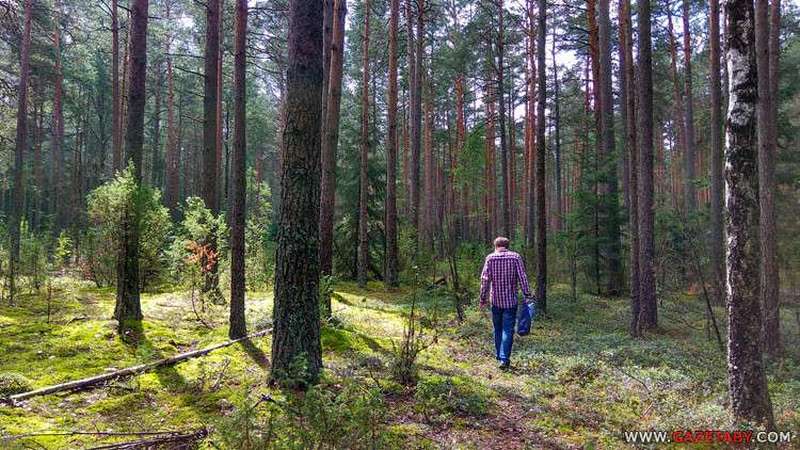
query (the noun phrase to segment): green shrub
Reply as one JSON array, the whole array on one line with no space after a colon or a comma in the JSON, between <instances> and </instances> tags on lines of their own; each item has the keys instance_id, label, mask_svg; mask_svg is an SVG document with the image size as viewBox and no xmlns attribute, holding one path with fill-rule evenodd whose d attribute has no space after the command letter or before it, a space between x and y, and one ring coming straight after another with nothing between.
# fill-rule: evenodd
<instances>
[{"instance_id":1,"label":"green shrub","mask_svg":"<svg viewBox=\"0 0 800 450\"><path fill-rule=\"evenodd\" d=\"M161 204L161 191L144 186L137 188L130 166L112 180L98 187L88 195L87 203L89 226L84 242L84 274L99 286L113 285L116 278L116 262L118 250L118 244L122 238L123 226L126 215L130 215L137 204L140 209L141 219L139 226L140 245L139 252L140 277L143 289L164 279L168 268L166 251L172 225L168 209Z\"/></svg>"},{"instance_id":2,"label":"green shrub","mask_svg":"<svg viewBox=\"0 0 800 450\"><path fill-rule=\"evenodd\" d=\"M24 392L31 390L31 384L29 380L21 374L13 372L0 372L0 397L4 397Z\"/></svg>"},{"instance_id":3,"label":"green shrub","mask_svg":"<svg viewBox=\"0 0 800 450\"><path fill-rule=\"evenodd\" d=\"M271 196L269 186L265 181L257 182L254 169L249 169L247 179L247 221L245 231L245 259L246 281L248 288L252 290L265 290L271 287L274 274L274 262L275 244L270 238L272 208L269 200Z\"/></svg>"},{"instance_id":4,"label":"green shrub","mask_svg":"<svg viewBox=\"0 0 800 450\"><path fill-rule=\"evenodd\" d=\"M382 419L385 415L385 409L379 392L375 389L366 389L355 381L342 380L341 384L321 384L299 393L287 391L285 398L281 399L266 396L256 399L249 397L239 404L232 414L218 423L215 435L211 438L218 448L243 450L258 449L367 449L386 448L387 431Z\"/></svg>"},{"instance_id":5,"label":"green shrub","mask_svg":"<svg viewBox=\"0 0 800 450\"><path fill-rule=\"evenodd\" d=\"M435 375L423 379L417 384L415 396L416 406L429 420L442 416L454 415L476 417L482 416L487 413L489 405L488 392L471 380L460 377L448 377Z\"/></svg>"}]
</instances>

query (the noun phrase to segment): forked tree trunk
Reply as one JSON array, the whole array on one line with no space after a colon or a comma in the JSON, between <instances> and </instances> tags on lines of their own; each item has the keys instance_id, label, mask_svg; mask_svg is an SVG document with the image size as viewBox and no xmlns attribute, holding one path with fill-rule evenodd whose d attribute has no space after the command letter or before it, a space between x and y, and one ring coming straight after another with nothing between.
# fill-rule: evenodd
<instances>
[{"instance_id":1,"label":"forked tree trunk","mask_svg":"<svg viewBox=\"0 0 800 450\"><path fill-rule=\"evenodd\" d=\"M333 227L335 203L336 177L336 158L338 143L342 78L345 20L347 11L346 0L336 0L334 5L333 26L331 40L329 78L325 112L325 124L322 145L321 164L322 168L321 177L320 234L320 270L323 275L330 275L332 271L333 247ZM327 312L330 308L330 299L326 299L327 308Z\"/></svg>"},{"instance_id":2,"label":"forked tree trunk","mask_svg":"<svg viewBox=\"0 0 800 450\"><path fill-rule=\"evenodd\" d=\"M130 330L136 330L142 318L140 299L139 248L139 230L141 218L141 205L139 200L142 180L142 152L144 136L145 91L147 50L148 0L134 0L131 5L130 50L130 71L128 115L126 137L126 161L131 164L137 191L134 195L130 206L126 208L121 243L121 251L118 257L117 296L119 333L123 335Z\"/></svg>"},{"instance_id":3,"label":"forked tree trunk","mask_svg":"<svg viewBox=\"0 0 800 450\"><path fill-rule=\"evenodd\" d=\"M286 107L283 163L281 167L281 195L277 245L271 375L277 382L288 383L298 375L290 369L297 366L299 358L306 369L304 383L317 382L322 363L321 355L319 297L319 227L321 120L323 12L321 2L289 1L288 66L286 77Z\"/></svg>"},{"instance_id":4,"label":"forked tree trunk","mask_svg":"<svg viewBox=\"0 0 800 450\"><path fill-rule=\"evenodd\" d=\"M729 0L725 2L726 18L726 44L730 102L727 115L725 160L727 255L728 368L730 396L732 411L738 419L756 422L771 428L774 423L762 357L759 256L759 197L758 154L756 134L756 110L758 99L753 3L748 0Z\"/></svg>"},{"instance_id":5,"label":"forked tree trunk","mask_svg":"<svg viewBox=\"0 0 800 450\"><path fill-rule=\"evenodd\" d=\"M230 238L231 254L231 291L229 337L234 339L246 336L245 297L245 247L246 199L246 62L247 12L247 0L235 0L234 75L234 137L232 169L232 194L230 198L231 224Z\"/></svg>"}]
</instances>

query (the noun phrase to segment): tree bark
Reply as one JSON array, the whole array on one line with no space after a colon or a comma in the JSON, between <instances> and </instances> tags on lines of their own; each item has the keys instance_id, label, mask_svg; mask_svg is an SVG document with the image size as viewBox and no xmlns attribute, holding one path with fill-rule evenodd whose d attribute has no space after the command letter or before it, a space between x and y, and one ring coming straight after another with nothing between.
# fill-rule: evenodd
<instances>
[{"instance_id":1,"label":"tree bark","mask_svg":"<svg viewBox=\"0 0 800 450\"><path fill-rule=\"evenodd\" d=\"M281 191L280 214L277 237L278 245L276 263L274 319L271 373L274 380L285 384L299 375L308 383L317 382L322 363L320 336L319 287L319 244L320 154L322 71L323 10L321 1L309 2L298 0L289 0L288 66L286 77L286 122L283 137L285 151L281 168ZM292 368L297 366L297 359L304 360L305 374L292 373Z\"/></svg>"},{"instance_id":2,"label":"tree bark","mask_svg":"<svg viewBox=\"0 0 800 450\"><path fill-rule=\"evenodd\" d=\"M760 222L762 241L762 306L765 312L764 321L764 342L767 353L774 356L781 354L783 349L780 331L780 270L777 259L777 243L776 216L774 200L774 193L776 189L775 172L775 162L778 157L777 151L778 95L780 44L780 0L772 0L770 11L769 42L769 90L768 121L766 154L760 158L761 212Z\"/></svg>"},{"instance_id":3,"label":"tree bark","mask_svg":"<svg viewBox=\"0 0 800 450\"><path fill-rule=\"evenodd\" d=\"M545 193L545 162L546 158L545 137L546 74L545 54L546 18L546 0L538 0L537 70L538 74L537 134L536 141L537 148L536 153L536 185L537 247L537 287L536 291L537 303L542 312L546 314L547 272L547 239Z\"/></svg>"},{"instance_id":4,"label":"tree bark","mask_svg":"<svg viewBox=\"0 0 800 450\"><path fill-rule=\"evenodd\" d=\"M759 257L759 187L756 110L758 101L758 89L753 2L746 0L729 0L725 2L726 18L726 43L730 102L727 115L725 173L726 190L727 272L728 354L729 391L733 413L739 419L757 422L771 428L774 422L765 376L761 345L761 323Z\"/></svg>"},{"instance_id":5,"label":"tree bark","mask_svg":"<svg viewBox=\"0 0 800 450\"><path fill-rule=\"evenodd\" d=\"M683 156L683 164L682 171L683 175L681 184L680 172L676 172L675 187L677 188L672 190L677 199L681 199L680 193L678 187L682 185L683 201L683 205L679 204L675 206L689 208L689 201L688 194L690 187L689 177L688 142L686 128L686 109L684 103L683 93L680 87L680 79L677 67L677 41L675 37L672 18L672 12L667 10L669 46L670 54L670 67L673 85L673 93L674 107L673 122L677 137L678 142L677 151L673 150L675 153L682 152ZM672 167L678 168L677 157L670 160Z\"/></svg>"},{"instance_id":6,"label":"tree bark","mask_svg":"<svg viewBox=\"0 0 800 450\"><path fill-rule=\"evenodd\" d=\"M709 7L710 86L711 108L710 118L711 164L710 176L711 196L709 208L711 217L710 251L715 301L718 305L722 305L724 301L725 269L723 244L723 210L724 206L723 195L723 152L722 133L723 125L722 121L720 59L720 19L719 0L710 0Z\"/></svg>"},{"instance_id":7,"label":"tree bark","mask_svg":"<svg viewBox=\"0 0 800 450\"><path fill-rule=\"evenodd\" d=\"M135 0L131 3L130 54L130 79L128 85L128 113L126 137L126 161L133 165L132 170L136 186L130 210L126 209L121 242L121 251L118 257L117 296L118 313L117 317L119 332L123 335L129 331L136 331L140 326L142 315L139 293L140 289L139 258L139 231L141 216L140 192L142 181L142 152L144 136L145 91L147 50L148 0Z\"/></svg>"},{"instance_id":8,"label":"tree bark","mask_svg":"<svg viewBox=\"0 0 800 450\"><path fill-rule=\"evenodd\" d=\"M232 169L232 194L230 198L231 224L230 238L231 254L231 292L229 338L235 339L246 335L245 298L245 237L246 215L246 79L246 55L247 21L248 13L246 0L235 0L234 75L234 137Z\"/></svg>"},{"instance_id":9,"label":"tree bark","mask_svg":"<svg viewBox=\"0 0 800 450\"><path fill-rule=\"evenodd\" d=\"M204 147L202 161L203 159L203 199L207 208L215 212L217 211L217 190L218 186L217 177L217 97L219 45L220 0L209 0L206 4L206 21L204 67L203 124L203 139Z\"/></svg>"},{"instance_id":10,"label":"tree bark","mask_svg":"<svg viewBox=\"0 0 800 450\"><path fill-rule=\"evenodd\" d=\"M398 54L397 39L399 16L399 0L390 0L388 74L387 149L387 179L385 213L386 255L384 283L389 288L394 288L398 286L398 255L396 192L397 186L397 151L398 145L397 122L398 87Z\"/></svg>"},{"instance_id":11,"label":"tree bark","mask_svg":"<svg viewBox=\"0 0 800 450\"><path fill-rule=\"evenodd\" d=\"M177 218L178 210L180 179L180 174L179 169L180 159L178 155L177 130L175 127L174 86L174 82L172 58L170 54L173 36L171 32L167 34L166 55L167 97L167 138L165 155L166 165L165 183L166 187L165 203L171 212L173 219ZM165 20L169 21L171 14L171 0L165 1Z\"/></svg>"},{"instance_id":12,"label":"tree bark","mask_svg":"<svg viewBox=\"0 0 800 450\"><path fill-rule=\"evenodd\" d=\"M53 208L56 214L56 229L59 230L64 228L67 222L66 213L66 209L55 203L55 199L67 189L64 182L65 177L61 176L63 172L65 159L63 150L64 134L63 103L63 77L61 47L61 25L60 21L61 13L61 3L57 1L58 18L55 24L54 34L55 60L55 77L53 103L53 110L52 139L51 149L55 165L53 173L55 174L54 181L55 186L52 192L53 198Z\"/></svg>"},{"instance_id":13,"label":"tree bark","mask_svg":"<svg viewBox=\"0 0 800 450\"><path fill-rule=\"evenodd\" d=\"M13 304L16 293L15 283L20 257L20 224L23 211L25 192L23 180L23 167L24 157L28 144L28 83L30 71L31 22L32 10L32 0L24 0L24 18L22 36L20 47L20 75L18 87L17 112L17 124L15 145L12 196L12 201L9 222L10 253L9 276L9 303Z\"/></svg>"},{"instance_id":14,"label":"tree bark","mask_svg":"<svg viewBox=\"0 0 800 450\"><path fill-rule=\"evenodd\" d=\"M635 76L632 43L633 36L632 29L630 0L620 0L619 4L620 36L620 95L624 134L624 153L627 157L628 161L626 174L628 178L628 205L630 245L630 289L631 311L630 334L637 338L640 334L639 319L641 309L639 296L640 274L639 260L638 209L638 191L639 187L638 170L636 116L635 85Z\"/></svg>"},{"instance_id":15,"label":"tree bark","mask_svg":"<svg viewBox=\"0 0 800 450\"><path fill-rule=\"evenodd\" d=\"M604 231L604 252L608 272L607 291L610 295L615 296L621 292L624 284L623 279L619 219L617 165L615 157L614 117L613 106L611 42L611 28L609 6L610 0L599 0L598 7L599 22L598 27L600 70L601 144L602 152L599 156L602 169L601 198L600 213Z\"/></svg>"},{"instance_id":16,"label":"tree bark","mask_svg":"<svg viewBox=\"0 0 800 450\"><path fill-rule=\"evenodd\" d=\"M327 101L321 162L322 162L320 233L320 270L323 275L331 275L332 271L333 247L333 227L335 203L336 177L336 158L338 143L342 78L345 20L347 11L346 0L336 0L334 7L333 26L330 51L330 62Z\"/></svg>"},{"instance_id":17,"label":"tree bark","mask_svg":"<svg viewBox=\"0 0 800 450\"><path fill-rule=\"evenodd\" d=\"M369 59L370 17L370 0L365 0L364 4L365 12L364 26L362 40L362 71L361 124L359 174L359 219L358 236L357 279L359 287L366 287L369 262L368 209L369 184L368 175L368 161L370 145L369 96L370 64Z\"/></svg>"},{"instance_id":18,"label":"tree bark","mask_svg":"<svg viewBox=\"0 0 800 450\"><path fill-rule=\"evenodd\" d=\"M758 163L760 220L760 260L761 283L760 300L763 313L763 325L762 334L764 349L769 355L777 355L781 349L779 310L779 269L777 263L777 250L775 208L774 201L776 148L774 143L775 128L772 103L778 100L772 98L770 52L769 0L755 0L755 40L758 90L757 118Z\"/></svg>"},{"instance_id":19,"label":"tree bark","mask_svg":"<svg viewBox=\"0 0 800 450\"><path fill-rule=\"evenodd\" d=\"M685 194L687 210L691 212L695 211L697 207L697 193L695 187L695 166L696 162L695 139L694 120L692 74L692 65L691 58L692 54L690 22L690 0L683 0L683 30L684 72L685 116L683 119L685 124L686 136L684 160L685 170Z\"/></svg>"},{"instance_id":20,"label":"tree bark","mask_svg":"<svg viewBox=\"0 0 800 450\"><path fill-rule=\"evenodd\" d=\"M119 0L111 0L111 20L112 42L112 126L112 174L122 167L122 143L121 120L122 114L119 71L119 33L118 10L117 5Z\"/></svg>"},{"instance_id":21,"label":"tree bark","mask_svg":"<svg viewBox=\"0 0 800 450\"><path fill-rule=\"evenodd\" d=\"M512 238L513 231L511 227L510 214L510 204L508 154L508 149L506 139L505 101L504 60L504 0L498 0L498 15L497 52L497 88L498 120L500 140L501 173L502 203L500 217L503 235Z\"/></svg>"},{"instance_id":22,"label":"tree bark","mask_svg":"<svg viewBox=\"0 0 800 450\"><path fill-rule=\"evenodd\" d=\"M639 101L639 108L637 118L640 135L638 141L639 151L638 155L639 183L638 190L639 250L640 254L639 268L640 272L639 301L641 308L639 323L640 329L651 329L657 327L657 308L654 269L654 256L655 252L654 237L653 172L653 94L652 71L651 14L650 0L637 0L638 20L638 52L637 56L638 76L637 97Z\"/></svg>"},{"instance_id":23,"label":"tree bark","mask_svg":"<svg viewBox=\"0 0 800 450\"><path fill-rule=\"evenodd\" d=\"M553 72L554 94L553 105L554 143L554 165L555 187L555 209L556 213L554 217L555 227L556 231L561 231L564 218L562 176L561 128L560 97L560 82L558 70L558 66L556 63L556 31L554 26L553 33L553 40L551 53L553 62Z\"/></svg>"}]
</instances>

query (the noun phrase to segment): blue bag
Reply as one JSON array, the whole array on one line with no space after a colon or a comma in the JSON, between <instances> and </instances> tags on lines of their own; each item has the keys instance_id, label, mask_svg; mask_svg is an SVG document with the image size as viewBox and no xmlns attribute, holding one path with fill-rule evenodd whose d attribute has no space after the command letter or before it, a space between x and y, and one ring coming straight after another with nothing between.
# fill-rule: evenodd
<instances>
[{"instance_id":1,"label":"blue bag","mask_svg":"<svg viewBox=\"0 0 800 450\"><path fill-rule=\"evenodd\" d=\"M529 334L536 314L535 302L532 300L525 300L518 305L517 335L524 336Z\"/></svg>"}]
</instances>

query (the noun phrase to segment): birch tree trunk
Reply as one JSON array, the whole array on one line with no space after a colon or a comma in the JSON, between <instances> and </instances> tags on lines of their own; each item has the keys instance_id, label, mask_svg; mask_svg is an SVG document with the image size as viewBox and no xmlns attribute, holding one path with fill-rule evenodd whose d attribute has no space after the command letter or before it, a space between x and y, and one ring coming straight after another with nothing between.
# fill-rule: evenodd
<instances>
[{"instance_id":1,"label":"birch tree trunk","mask_svg":"<svg viewBox=\"0 0 800 450\"><path fill-rule=\"evenodd\" d=\"M739 419L754 421L769 427L773 426L773 417L762 358L759 256L759 188L756 108L758 101L758 84L756 62L755 24L753 2L746 0L726 0L726 24L727 64L729 79L729 104L727 116L725 166L726 197L727 265L728 359L729 391L733 413Z\"/></svg>"}]
</instances>

